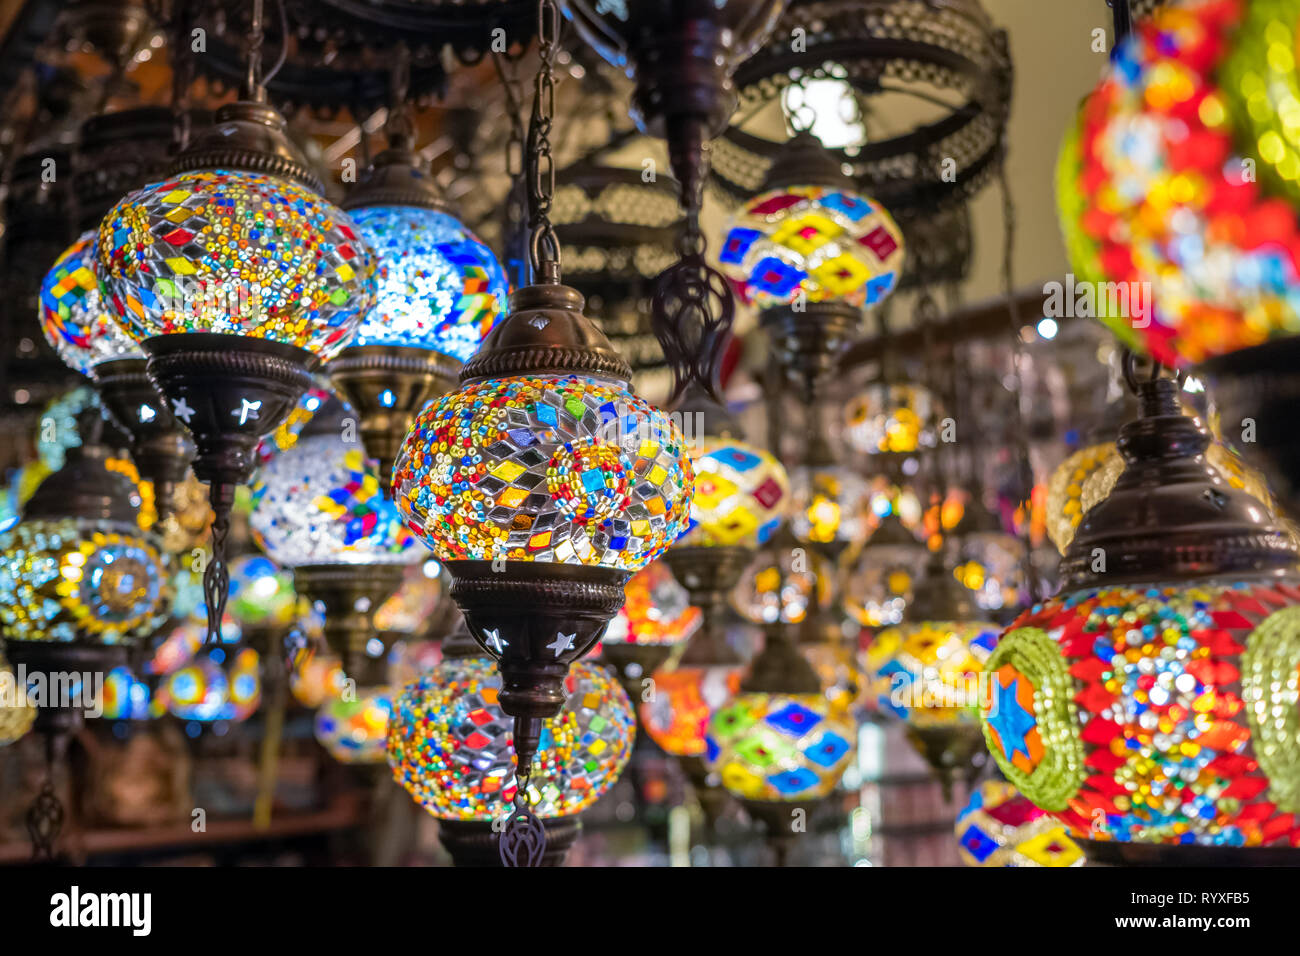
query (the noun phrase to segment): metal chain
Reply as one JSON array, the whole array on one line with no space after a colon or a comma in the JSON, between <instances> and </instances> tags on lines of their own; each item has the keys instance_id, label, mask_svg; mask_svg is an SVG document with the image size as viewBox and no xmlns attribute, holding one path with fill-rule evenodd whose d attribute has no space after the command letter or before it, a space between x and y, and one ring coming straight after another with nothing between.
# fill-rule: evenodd
<instances>
[{"instance_id":1,"label":"metal chain","mask_svg":"<svg viewBox=\"0 0 1300 956\"><path fill-rule=\"evenodd\" d=\"M525 171L526 136L524 120L524 101L518 59L507 52L493 51L493 63L504 91L510 130L506 145L505 167L512 184L504 204L505 221L504 225L506 260L506 266L512 285L518 287L528 283L528 192Z\"/></svg>"},{"instance_id":2,"label":"metal chain","mask_svg":"<svg viewBox=\"0 0 1300 956\"><path fill-rule=\"evenodd\" d=\"M560 16L556 0L539 0L538 10L539 66L534 85L534 99L528 132L528 176L530 219L530 235L529 258L534 280L559 281L560 245L549 218L555 189L556 173L550 138L555 108L554 67L559 48Z\"/></svg>"},{"instance_id":3,"label":"metal chain","mask_svg":"<svg viewBox=\"0 0 1300 956\"><path fill-rule=\"evenodd\" d=\"M398 42L395 63L390 74L388 111L385 122L385 136L388 148L413 149L415 132L408 107L411 67L411 57L409 49L404 42Z\"/></svg>"},{"instance_id":4,"label":"metal chain","mask_svg":"<svg viewBox=\"0 0 1300 956\"><path fill-rule=\"evenodd\" d=\"M246 54L247 58L245 88L243 98L260 102L264 95L262 84L262 59L261 52L264 40L264 0L251 0L252 11L246 46Z\"/></svg>"},{"instance_id":5,"label":"metal chain","mask_svg":"<svg viewBox=\"0 0 1300 956\"><path fill-rule=\"evenodd\" d=\"M1033 517L1033 469L1023 412L1024 352L1019 312L1014 283L1014 252L1017 221L1015 207L1006 170L1006 154L1005 149L998 170L998 180L1001 197L1004 226L1001 271L1010 324L1012 368L1013 420L1016 459L1021 473L1016 478L1017 485L1027 474L1029 487L1022 489L1026 496L1021 500L1025 511L1025 519L1017 533L1024 547L1026 580L1029 589L1031 605L1040 599L1041 581L1033 557L1032 525Z\"/></svg>"},{"instance_id":6,"label":"metal chain","mask_svg":"<svg viewBox=\"0 0 1300 956\"><path fill-rule=\"evenodd\" d=\"M227 538L230 526L230 509L228 505L222 509L216 502L218 485L213 484L213 500L214 519L211 526L212 555L204 571L203 588L207 612L207 631L205 643L211 645L220 644L222 640L221 627L229 590L229 574L226 561Z\"/></svg>"}]
</instances>

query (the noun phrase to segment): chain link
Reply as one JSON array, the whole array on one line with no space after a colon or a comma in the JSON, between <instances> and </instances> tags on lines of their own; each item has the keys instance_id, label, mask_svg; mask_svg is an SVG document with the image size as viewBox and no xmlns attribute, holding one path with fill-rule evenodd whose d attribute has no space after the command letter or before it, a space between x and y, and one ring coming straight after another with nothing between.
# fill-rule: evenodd
<instances>
[{"instance_id":1,"label":"chain link","mask_svg":"<svg viewBox=\"0 0 1300 956\"><path fill-rule=\"evenodd\" d=\"M555 190L556 173L550 138L555 109L554 69L559 47L560 15L556 0L540 0L538 7L539 66L534 85L534 99L528 132L528 173L530 220L529 263L535 278L548 271L558 272L560 261L560 245L549 218ZM545 270L546 264L553 264L553 270Z\"/></svg>"},{"instance_id":2,"label":"chain link","mask_svg":"<svg viewBox=\"0 0 1300 956\"><path fill-rule=\"evenodd\" d=\"M396 60L390 75L389 102L385 125L385 135L388 148L413 149L415 132L408 106L411 69L411 57L409 49L405 43L398 42L396 53Z\"/></svg>"}]
</instances>

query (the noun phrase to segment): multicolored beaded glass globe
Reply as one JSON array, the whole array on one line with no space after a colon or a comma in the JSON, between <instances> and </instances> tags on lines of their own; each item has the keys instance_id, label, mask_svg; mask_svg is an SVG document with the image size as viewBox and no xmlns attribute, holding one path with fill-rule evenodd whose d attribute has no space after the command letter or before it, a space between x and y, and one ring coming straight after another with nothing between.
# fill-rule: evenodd
<instances>
[{"instance_id":1,"label":"multicolored beaded glass globe","mask_svg":"<svg viewBox=\"0 0 1300 956\"><path fill-rule=\"evenodd\" d=\"M16 742L30 730L35 721L37 708L32 705L25 687L20 687L13 672L4 656L0 652L0 747Z\"/></svg>"},{"instance_id":2,"label":"multicolored beaded glass globe","mask_svg":"<svg viewBox=\"0 0 1300 956\"><path fill-rule=\"evenodd\" d=\"M868 454L910 454L934 444L934 435L925 426L932 416L933 400L928 390L916 385L878 383L855 395L844 407L843 435L848 444L855 450Z\"/></svg>"},{"instance_id":3,"label":"multicolored beaded glass globe","mask_svg":"<svg viewBox=\"0 0 1300 956\"><path fill-rule=\"evenodd\" d=\"M1061 185L1062 194L1078 196L1063 207L1063 215L1077 216L1086 243L1072 242L1072 250L1085 249L1091 268L1129 294L1127 310L1122 300L1096 311L1131 338L1134 328L1152 357L1167 364L1194 363L1300 331L1300 310L1292 291L1300 276L1300 225L1296 213L1294 133L1285 123L1287 91L1295 88L1296 4L1282 0L1208 0L1198 3L1161 6L1115 52L1111 67L1081 109L1076 147L1075 177ZM1248 132L1234 142L1235 128Z\"/></svg>"},{"instance_id":4,"label":"multicolored beaded glass globe","mask_svg":"<svg viewBox=\"0 0 1300 956\"><path fill-rule=\"evenodd\" d=\"M99 282L96 273L92 246L97 235L93 230L84 234L60 255L43 280L38 295L40 323L46 339L68 366L85 375L90 375L93 368L104 361L144 357L140 347L121 327L101 302Z\"/></svg>"},{"instance_id":5,"label":"multicolored beaded glass globe","mask_svg":"<svg viewBox=\"0 0 1300 956\"><path fill-rule=\"evenodd\" d=\"M965 535L958 539L957 563L953 570L954 578L970 591L975 607L982 612L1016 611L1027 603L1028 585L1025 572L1026 550L1024 542L1015 535L996 531L983 531Z\"/></svg>"},{"instance_id":6,"label":"multicolored beaded glass globe","mask_svg":"<svg viewBox=\"0 0 1300 956\"><path fill-rule=\"evenodd\" d=\"M355 693L326 698L317 711L314 728L316 739L337 762L348 764L376 764L384 762L385 744L390 718L393 713L393 698L391 688L384 686L357 689Z\"/></svg>"},{"instance_id":7,"label":"multicolored beaded glass globe","mask_svg":"<svg viewBox=\"0 0 1300 956\"><path fill-rule=\"evenodd\" d=\"M433 671L406 687L400 695L388 735L388 759L395 778L427 810L438 819L487 821L509 815L517 789L511 720L496 702L502 679L493 661L484 657L446 659ZM566 703L558 716L546 719L528 787L534 813L543 818L574 815L593 804L617 779L630 755L636 723L627 694L601 665L581 660L572 665L565 679Z\"/></svg>"},{"instance_id":8,"label":"multicolored beaded glass globe","mask_svg":"<svg viewBox=\"0 0 1300 956\"><path fill-rule=\"evenodd\" d=\"M1004 635L986 665L990 676L984 728L989 748L1006 777L1032 802L1055 815L1078 837L1131 842L1243 847L1300 845L1300 631L1300 587L1284 580L1258 584L1194 584L1088 588L1054 598L1026 612Z\"/></svg>"},{"instance_id":9,"label":"multicolored beaded glass globe","mask_svg":"<svg viewBox=\"0 0 1300 956\"><path fill-rule=\"evenodd\" d=\"M153 719L165 712L160 701L155 700L147 683L140 680L126 666L119 666L109 671L104 677L102 705L102 718L110 720L144 720Z\"/></svg>"},{"instance_id":10,"label":"multicolored beaded glass globe","mask_svg":"<svg viewBox=\"0 0 1300 956\"><path fill-rule=\"evenodd\" d=\"M602 643L652 645L676 645L690 638L701 626L703 616L701 609L690 605L688 594L662 562L654 562L632 576L625 587L626 602L610 623L601 639Z\"/></svg>"},{"instance_id":11,"label":"multicolored beaded glass globe","mask_svg":"<svg viewBox=\"0 0 1300 956\"><path fill-rule=\"evenodd\" d=\"M725 275L734 282L744 299L760 308L789 304L801 294L807 302L840 301L856 306L875 305L889 295L897 284L904 259L903 235L890 214L875 202L858 195L821 186L795 186L766 192L747 203L736 215L719 252L719 261Z\"/></svg>"},{"instance_id":12,"label":"multicolored beaded glass globe","mask_svg":"<svg viewBox=\"0 0 1300 956\"><path fill-rule=\"evenodd\" d=\"M23 507L39 485L50 473L50 469L41 461L37 459L7 473L4 487L0 491L0 532L9 530L20 520Z\"/></svg>"},{"instance_id":13,"label":"multicolored beaded glass globe","mask_svg":"<svg viewBox=\"0 0 1300 956\"><path fill-rule=\"evenodd\" d=\"M361 321L351 341L351 346L392 345L432 350L463 362L471 357L507 305L508 286L504 272L492 251L456 218L444 212L412 205L359 207L350 213L360 238L377 254L376 303Z\"/></svg>"},{"instance_id":14,"label":"multicolored beaded glass globe","mask_svg":"<svg viewBox=\"0 0 1300 956\"><path fill-rule=\"evenodd\" d=\"M735 440L705 436L691 448L695 479L689 527L677 540L678 545L717 547L742 546L753 548L766 543L779 525L789 503L789 482L784 466L767 451Z\"/></svg>"},{"instance_id":15,"label":"multicolored beaded glass globe","mask_svg":"<svg viewBox=\"0 0 1300 956\"><path fill-rule=\"evenodd\" d=\"M706 740L708 762L720 775L723 787L740 798L762 801L794 801L824 797L832 791L852 761L856 750L857 726L845 712L836 710L823 696L755 693L742 693L712 716Z\"/></svg>"},{"instance_id":16,"label":"multicolored beaded glass globe","mask_svg":"<svg viewBox=\"0 0 1300 956\"><path fill-rule=\"evenodd\" d=\"M844 464L820 466L801 466L791 473L791 501L790 514L791 530L799 541L812 544L829 544L837 542L849 546L861 545L870 535L869 514L871 491L869 483Z\"/></svg>"},{"instance_id":17,"label":"multicolored beaded glass globe","mask_svg":"<svg viewBox=\"0 0 1300 956\"><path fill-rule=\"evenodd\" d=\"M265 556L256 554L245 554L234 559L229 563L230 585L227 612L241 626L257 626L290 627L298 617L300 602L294 589L292 573Z\"/></svg>"},{"instance_id":18,"label":"multicolored beaded glass globe","mask_svg":"<svg viewBox=\"0 0 1300 956\"><path fill-rule=\"evenodd\" d=\"M970 622L920 621L886 629L878 633L864 652L864 669L870 681L875 710L894 716L915 727L928 727L976 723L983 698L981 683L983 670L1000 632L998 625Z\"/></svg>"},{"instance_id":19,"label":"multicolored beaded glass globe","mask_svg":"<svg viewBox=\"0 0 1300 956\"><path fill-rule=\"evenodd\" d=\"M1061 823L1031 802L1006 781L988 780L980 784L972 793L969 801L956 819L955 830L962 861L970 866L993 867L1061 867L1082 866L1085 862L1083 851L1070 837Z\"/></svg>"},{"instance_id":20,"label":"multicolored beaded glass globe","mask_svg":"<svg viewBox=\"0 0 1300 956\"><path fill-rule=\"evenodd\" d=\"M779 620L785 623L801 623L812 609L825 606L831 600L830 571L829 563L814 551L800 549L800 554L793 553L791 549L783 548L778 551L777 560L768 552L761 553L745 572L732 595L732 606L747 620L757 625L774 624Z\"/></svg>"},{"instance_id":21,"label":"multicolored beaded glass globe","mask_svg":"<svg viewBox=\"0 0 1300 956\"><path fill-rule=\"evenodd\" d=\"M877 628L899 625L913 600L915 584L924 574L929 552L917 541L884 544L873 542L865 548L846 576L843 591L844 606L850 617L863 627Z\"/></svg>"},{"instance_id":22,"label":"multicolored beaded glass globe","mask_svg":"<svg viewBox=\"0 0 1300 956\"><path fill-rule=\"evenodd\" d=\"M321 706L326 700L341 696L346 686L346 676L339 656L319 647L312 646L305 649L295 660L290 675L290 690L295 700L307 709L315 709Z\"/></svg>"},{"instance_id":23,"label":"multicolored beaded glass globe","mask_svg":"<svg viewBox=\"0 0 1300 956\"><path fill-rule=\"evenodd\" d=\"M665 752L673 756L703 757L707 751L706 737L711 716L738 693L745 667L741 664L706 667L677 667L670 670L661 669L654 673L654 695L639 705L640 724L653 741Z\"/></svg>"},{"instance_id":24,"label":"multicolored beaded glass globe","mask_svg":"<svg viewBox=\"0 0 1300 956\"><path fill-rule=\"evenodd\" d=\"M442 561L494 559L599 566L635 572L658 557L688 524L693 472L682 434L673 421L622 386L603 379L576 375L540 375L489 379L468 384L423 409L407 438L394 468L393 496L408 525Z\"/></svg>"},{"instance_id":25,"label":"multicolored beaded glass globe","mask_svg":"<svg viewBox=\"0 0 1300 956\"><path fill-rule=\"evenodd\" d=\"M261 700L260 657L254 649L244 648L234 653L233 659L227 661L227 648L217 648L201 653L188 664L170 675L160 689L159 693L168 712L182 720L205 722L227 721L242 722L255 712Z\"/></svg>"},{"instance_id":26,"label":"multicolored beaded glass globe","mask_svg":"<svg viewBox=\"0 0 1300 956\"><path fill-rule=\"evenodd\" d=\"M90 642L104 644L131 643L161 625L169 608L165 586L170 573L166 560L150 537L125 522L71 519L23 521L0 535L0 620L7 641Z\"/></svg>"},{"instance_id":27,"label":"multicolored beaded glass globe","mask_svg":"<svg viewBox=\"0 0 1300 956\"><path fill-rule=\"evenodd\" d=\"M137 342L159 335L204 332L260 338L298 347L326 359L345 346L374 299L374 257L344 212L307 188L282 178L234 170L201 170L182 173L129 194L111 210L100 225L96 253L103 290L117 318Z\"/></svg>"},{"instance_id":28,"label":"multicolored beaded glass globe","mask_svg":"<svg viewBox=\"0 0 1300 956\"><path fill-rule=\"evenodd\" d=\"M381 492L376 464L366 460L361 445L349 443L336 433L303 437L260 469L252 489L254 506L249 525L258 544L280 564L289 568L318 564L411 564L425 559L392 503Z\"/></svg>"}]
</instances>

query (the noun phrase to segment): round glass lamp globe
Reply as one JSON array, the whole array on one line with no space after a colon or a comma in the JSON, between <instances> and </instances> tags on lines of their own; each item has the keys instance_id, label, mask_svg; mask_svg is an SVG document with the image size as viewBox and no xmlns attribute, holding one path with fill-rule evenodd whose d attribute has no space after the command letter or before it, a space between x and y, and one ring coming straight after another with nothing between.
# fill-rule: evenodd
<instances>
[{"instance_id":1,"label":"round glass lamp globe","mask_svg":"<svg viewBox=\"0 0 1300 956\"><path fill-rule=\"evenodd\" d=\"M452 215L433 209L405 205L364 207L350 212L360 238L375 251L377 259L375 305L358 324L351 346L390 345L424 349L441 353L462 362L470 359L507 305L508 285L502 268L492 251Z\"/></svg>"},{"instance_id":2,"label":"round glass lamp globe","mask_svg":"<svg viewBox=\"0 0 1300 956\"><path fill-rule=\"evenodd\" d=\"M356 694L327 697L317 711L314 729L316 739L336 761L347 764L378 764L384 761L386 736L393 711L393 694L387 685L357 690Z\"/></svg>"},{"instance_id":3,"label":"round glass lamp globe","mask_svg":"<svg viewBox=\"0 0 1300 956\"><path fill-rule=\"evenodd\" d=\"M753 548L765 543L777 529L789 503L789 481L784 466L767 451L735 440L706 436L691 448L695 479L689 528L677 539L679 545L719 547L742 546Z\"/></svg>"},{"instance_id":4,"label":"round glass lamp globe","mask_svg":"<svg viewBox=\"0 0 1300 956\"><path fill-rule=\"evenodd\" d=\"M103 304L93 255L94 231L88 231L60 255L42 281L38 296L40 324L46 339L68 366L85 375L90 375L94 367L104 361L144 357L140 347L122 328Z\"/></svg>"},{"instance_id":5,"label":"round glass lamp globe","mask_svg":"<svg viewBox=\"0 0 1300 956\"><path fill-rule=\"evenodd\" d=\"M168 609L168 563L151 537L125 522L70 519L23 521L0 535L0 621L7 641L90 641L103 644L129 643L148 634L162 624Z\"/></svg>"},{"instance_id":6,"label":"round glass lamp globe","mask_svg":"<svg viewBox=\"0 0 1300 956\"><path fill-rule=\"evenodd\" d=\"M712 716L707 737L707 754L711 767L720 774L723 787L740 798L773 802L825 798L835 787L855 756L857 728L849 714L836 710L822 695L742 693Z\"/></svg>"},{"instance_id":7,"label":"round glass lamp globe","mask_svg":"<svg viewBox=\"0 0 1300 956\"><path fill-rule=\"evenodd\" d=\"M160 335L203 332L261 338L305 349L326 360L346 345L374 296L374 258L347 215L318 194L285 179L232 170L199 170L172 176L127 195L106 215L99 228L95 252L104 292L115 316L136 342Z\"/></svg>"},{"instance_id":8,"label":"round glass lamp globe","mask_svg":"<svg viewBox=\"0 0 1300 956\"><path fill-rule=\"evenodd\" d=\"M736 284L744 298L760 308L789 304L802 294L807 302L841 301L858 307L878 304L896 287L905 256L902 231L887 211L872 200L851 193L820 186L797 186L770 191L751 200L736 215L718 255L723 272Z\"/></svg>"},{"instance_id":9,"label":"round glass lamp globe","mask_svg":"<svg viewBox=\"0 0 1300 956\"><path fill-rule=\"evenodd\" d=\"M367 461L359 444L346 443L341 435L327 434L304 437L266 464L259 472L252 490L253 509L249 525L258 544L281 565L291 568L316 564L412 564L425 558L394 506L380 491L378 472L373 462Z\"/></svg>"},{"instance_id":10,"label":"round glass lamp globe","mask_svg":"<svg viewBox=\"0 0 1300 956\"><path fill-rule=\"evenodd\" d=\"M494 662L486 658L451 658L406 687L398 699L387 741L388 760L394 776L431 815L446 820L483 821L502 819L511 812L517 790L511 721L496 702L502 681ZM631 753L636 727L632 706L625 692L601 665L580 660L572 665L564 683L568 698L560 714L545 721L529 784L533 812L543 818L573 815L593 804L618 778Z\"/></svg>"},{"instance_id":11,"label":"round glass lamp globe","mask_svg":"<svg viewBox=\"0 0 1300 956\"><path fill-rule=\"evenodd\" d=\"M659 556L687 526L694 473L682 434L673 421L622 386L604 379L574 375L541 375L491 379L470 383L427 406L418 416L397 458L393 482L394 499L408 526L422 537L440 561L493 559L602 566L635 572Z\"/></svg>"}]
</instances>

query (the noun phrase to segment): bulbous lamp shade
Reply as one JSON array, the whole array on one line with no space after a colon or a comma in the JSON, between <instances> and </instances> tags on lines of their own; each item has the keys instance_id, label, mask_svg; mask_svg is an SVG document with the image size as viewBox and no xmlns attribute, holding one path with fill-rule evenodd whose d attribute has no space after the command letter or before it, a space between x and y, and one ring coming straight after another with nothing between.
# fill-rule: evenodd
<instances>
[{"instance_id":1,"label":"bulbous lamp shade","mask_svg":"<svg viewBox=\"0 0 1300 956\"><path fill-rule=\"evenodd\" d=\"M90 642L100 644L132 643L163 622L167 602L164 583L169 575L165 559L149 536L126 522L71 519L27 519L0 536L0 616L6 641Z\"/></svg>"},{"instance_id":2,"label":"bulbous lamp shade","mask_svg":"<svg viewBox=\"0 0 1300 956\"><path fill-rule=\"evenodd\" d=\"M829 546L833 549L861 547L872 531L869 522L872 488L853 469L845 465L828 464L819 466L809 465L801 466L791 473L792 498L790 511L791 531L799 541L812 545Z\"/></svg>"},{"instance_id":3,"label":"bulbous lamp shade","mask_svg":"<svg viewBox=\"0 0 1300 956\"><path fill-rule=\"evenodd\" d=\"M376 303L362 319L350 341L351 346L394 345L434 351L462 362L469 360L506 307L508 288L504 272L493 252L453 215L436 209L400 205L358 207L349 211L359 236L376 253Z\"/></svg>"},{"instance_id":4,"label":"bulbous lamp shade","mask_svg":"<svg viewBox=\"0 0 1300 956\"><path fill-rule=\"evenodd\" d=\"M350 700L347 695L327 697L318 710L315 721L315 737L337 762L348 764L380 764L384 760L385 746L390 720L393 714L393 696L390 688L385 685L358 690Z\"/></svg>"},{"instance_id":5,"label":"bulbous lamp shade","mask_svg":"<svg viewBox=\"0 0 1300 956\"><path fill-rule=\"evenodd\" d=\"M1083 278L1130 284L1122 290L1140 297L1095 302L1095 313L1129 342L1137 337L1152 356L1167 364L1194 363L1300 332L1300 313L1291 291L1299 276L1300 228L1294 131L1285 122L1284 99L1296 87L1294 54L1297 7L1293 2L1211 1L1159 8L1117 49L1110 68L1082 106L1077 133L1067 138L1059 186L1069 245Z\"/></svg>"},{"instance_id":6,"label":"bulbous lamp shade","mask_svg":"<svg viewBox=\"0 0 1300 956\"><path fill-rule=\"evenodd\" d=\"M845 712L835 710L821 695L744 692L713 714L706 740L708 762L721 775L722 784L729 792L747 800L770 802L795 802L821 798L830 794L853 759L856 749L857 726Z\"/></svg>"},{"instance_id":7,"label":"bulbous lamp shade","mask_svg":"<svg viewBox=\"0 0 1300 956\"><path fill-rule=\"evenodd\" d=\"M1005 776L1030 800L1066 824L1091 856L1118 861L1156 856L1162 862L1223 859L1234 851L1265 862L1272 847L1300 847L1300 712L1295 704L1300 693L1299 585L1296 542L1255 499L1228 484L1204 458L1211 436L1197 421L1180 413L1175 382L1160 378L1137 385L1143 416L1123 427L1118 444L1127 466L1108 496L1086 513L1061 565L1067 583L1061 594L1028 610L1004 633L986 666L989 677L982 717L987 745Z\"/></svg>"},{"instance_id":8,"label":"bulbous lamp shade","mask_svg":"<svg viewBox=\"0 0 1300 956\"><path fill-rule=\"evenodd\" d=\"M0 687L7 690L0 702L0 747L13 743L23 737L32 727L36 718L37 708L32 705L25 687L18 687L16 676L4 656L0 652Z\"/></svg>"},{"instance_id":9,"label":"bulbous lamp shade","mask_svg":"<svg viewBox=\"0 0 1300 956\"><path fill-rule=\"evenodd\" d=\"M243 722L256 711L261 701L260 657L255 650L246 647L233 653L233 658L226 662L226 649L203 650L189 663L170 675L159 691L163 704L171 715L183 720L204 723L222 721Z\"/></svg>"},{"instance_id":10,"label":"bulbous lamp shade","mask_svg":"<svg viewBox=\"0 0 1300 956\"><path fill-rule=\"evenodd\" d=\"M493 661L483 657L450 658L406 687L398 697L387 740L388 760L395 778L430 814L441 820L484 822L503 819L510 813L517 789L511 721L497 703L502 681ZM566 702L558 715L545 721L529 784L534 812L542 819L576 815L599 799L617 780L630 755L636 728L630 700L606 670L595 663L578 661L565 679Z\"/></svg>"},{"instance_id":11,"label":"bulbous lamp shade","mask_svg":"<svg viewBox=\"0 0 1300 956\"><path fill-rule=\"evenodd\" d=\"M905 254L901 229L885 209L873 201L850 192L812 185L784 187L767 192L750 201L736 214L719 253L719 263L746 300L761 308L787 305L799 298L812 303L835 301L858 307L878 304L892 292L898 282Z\"/></svg>"},{"instance_id":12,"label":"bulbous lamp shade","mask_svg":"<svg viewBox=\"0 0 1300 956\"><path fill-rule=\"evenodd\" d=\"M700 609L690 605L688 594L662 562L654 562L632 576L625 589L626 601L602 637L602 646L613 644L649 645L670 647L689 639L700 627L702 615Z\"/></svg>"},{"instance_id":13,"label":"bulbous lamp shade","mask_svg":"<svg viewBox=\"0 0 1300 956\"><path fill-rule=\"evenodd\" d=\"M882 713L893 715L912 726L925 727L957 723L976 724L981 703L978 683L985 663L998 638L999 629L996 625L967 622L921 621L885 629L876 636L866 650L864 664L870 679L876 708Z\"/></svg>"},{"instance_id":14,"label":"bulbous lamp shade","mask_svg":"<svg viewBox=\"0 0 1300 956\"><path fill-rule=\"evenodd\" d=\"M380 491L378 472L372 463L367 462L359 445L346 442L340 435L325 434L304 437L260 469L252 491L254 505L250 523L256 541L278 563L288 568L324 564L411 564L425 560L425 553L402 522L395 507Z\"/></svg>"},{"instance_id":15,"label":"bulbous lamp shade","mask_svg":"<svg viewBox=\"0 0 1300 956\"><path fill-rule=\"evenodd\" d=\"M649 736L665 752L676 757L704 757L707 752L707 732L713 713L720 709L738 693L744 666L738 663L731 665L699 666L679 666L670 670L658 670L654 674L655 691L653 696L640 704L639 713L641 724Z\"/></svg>"},{"instance_id":16,"label":"bulbous lamp shade","mask_svg":"<svg viewBox=\"0 0 1300 956\"><path fill-rule=\"evenodd\" d=\"M446 396L420 413L399 457L394 476L394 497L410 528L426 542L440 561L505 559L509 561L583 565L637 571L659 556L687 525L693 474L681 432L673 421L619 384L588 375L504 377L476 382Z\"/></svg>"},{"instance_id":17,"label":"bulbous lamp shade","mask_svg":"<svg viewBox=\"0 0 1300 956\"><path fill-rule=\"evenodd\" d=\"M972 793L970 799L956 819L955 832L963 862L970 866L993 867L1060 867L1081 866L1085 862L1082 850L1069 836L1062 824L1033 804L1006 781L991 780L981 783Z\"/></svg>"},{"instance_id":18,"label":"bulbous lamp shade","mask_svg":"<svg viewBox=\"0 0 1300 956\"><path fill-rule=\"evenodd\" d=\"M182 333L205 332L262 339L302 348L325 360L344 346L373 300L375 260L346 214L304 186L283 178L236 170L192 170L155 183L125 197L101 222L96 250L105 293L121 323L136 341Z\"/></svg>"},{"instance_id":19,"label":"bulbous lamp shade","mask_svg":"<svg viewBox=\"0 0 1300 956\"><path fill-rule=\"evenodd\" d=\"M93 249L96 233L92 231L84 234L57 259L43 280L39 292L39 317L46 339L68 366L87 376L102 362L120 359L145 357L139 346L122 328L102 302Z\"/></svg>"},{"instance_id":20,"label":"bulbous lamp shade","mask_svg":"<svg viewBox=\"0 0 1300 956\"><path fill-rule=\"evenodd\" d=\"M935 435L926 426L932 415L933 399L928 390L913 384L882 384L874 385L851 398L845 405L843 415L843 436L852 449L868 454L911 454L935 443Z\"/></svg>"},{"instance_id":21,"label":"bulbous lamp shade","mask_svg":"<svg viewBox=\"0 0 1300 956\"><path fill-rule=\"evenodd\" d=\"M789 480L782 464L767 451L733 439L704 436L691 450L695 481L688 528L677 540L677 546L732 547L755 548L767 542L778 527L789 502Z\"/></svg>"},{"instance_id":22,"label":"bulbous lamp shade","mask_svg":"<svg viewBox=\"0 0 1300 956\"><path fill-rule=\"evenodd\" d=\"M755 624L799 623L830 601L831 593L828 561L810 550L796 556L790 548L780 548L775 559L770 550L762 552L744 573L732 596L733 607L747 620Z\"/></svg>"},{"instance_id":23,"label":"bulbous lamp shade","mask_svg":"<svg viewBox=\"0 0 1300 956\"><path fill-rule=\"evenodd\" d=\"M294 590L292 575L267 557L257 554L247 554L234 559L230 565L230 600L228 606L228 614L241 627L289 627L297 619L300 602Z\"/></svg>"}]
</instances>

